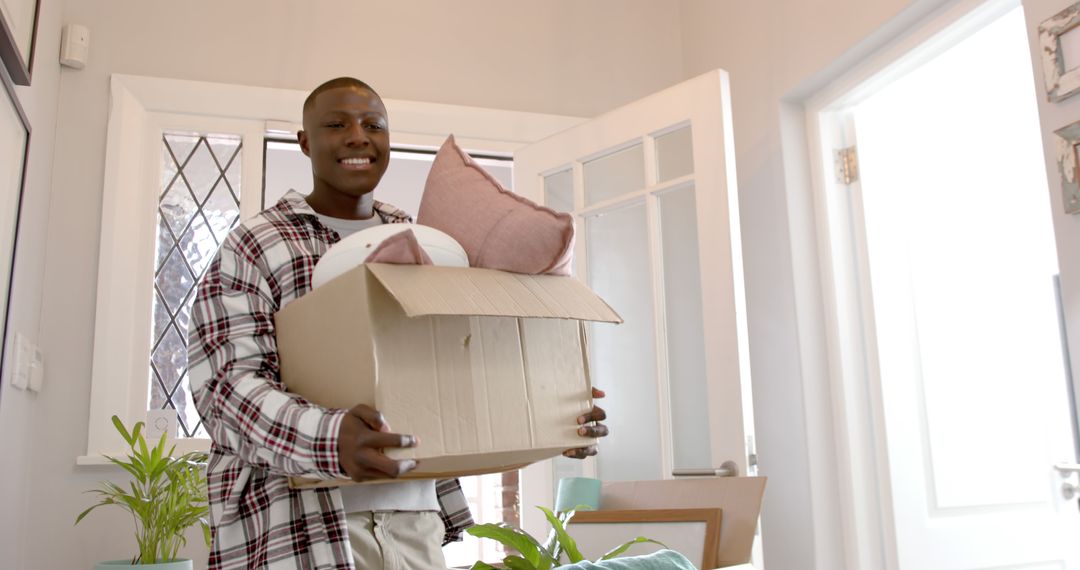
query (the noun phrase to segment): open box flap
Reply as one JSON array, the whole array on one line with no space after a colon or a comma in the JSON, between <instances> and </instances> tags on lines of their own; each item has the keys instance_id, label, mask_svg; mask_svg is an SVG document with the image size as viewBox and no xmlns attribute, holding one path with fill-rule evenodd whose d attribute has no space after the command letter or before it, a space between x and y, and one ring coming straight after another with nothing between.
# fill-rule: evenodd
<instances>
[{"instance_id":1,"label":"open box flap","mask_svg":"<svg viewBox=\"0 0 1080 570\"><path fill-rule=\"evenodd\" d=\"M365 266L410 317L435 315L488 316L504 316L542 318L558 318L615 323L621 323L622 319L602 299L574 277L543 275L526 275L486 269L409 265L369 264Z\"/></svg>"}]
</instances>

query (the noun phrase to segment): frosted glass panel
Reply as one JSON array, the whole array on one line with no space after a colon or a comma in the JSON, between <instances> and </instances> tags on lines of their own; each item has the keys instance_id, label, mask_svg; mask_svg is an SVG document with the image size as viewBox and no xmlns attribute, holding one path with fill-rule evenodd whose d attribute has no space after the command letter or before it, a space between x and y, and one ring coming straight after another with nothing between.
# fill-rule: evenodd
<instances>
[{"instance_id":1,"label":"frosted glass panel","mask_svg":"<svg viewBox=\"0 0 1080 570\"><path fill-rule=\"evenodd\" d=\"M677 469L712 467L710 446L702 307L694 187L689 187L659 195L667 337L668 364L673 445L673 467Z\"/></svg>"},{"instance_id":2,"label":"frosted glass panel","mask_svg":"<svg viewBox=\"0 0 1080 570\"><path fill-rule=\"evenodd\" d=\"M622 325L594 324L590 327L591 370L594 384L607 392L608 397L598 403L608 411L611 435L601 440L598 461L599 477L608 480L660 479L660 434L656 397L653 307L651 292L645 207L641 203L587 218L586 223L589 285L621 315L625 321Z\"/></svg>"},{"instance_id":3,"label":"frosted glass panel","mask_svg":"<svg viewBox=\"0 0 1080 570\"><path fill-rule=\"evenodd\" d=\"M1059 197L1049 200L1038 113L1030 83L1012 78L1031 77L1023 13L1017 9L881 91L856 108L867 237L887 431L917 432L927 447L907 460L894 454L915 446L889 449L895 479L919 477L928 483L931 509L979 508L1047 501L1050 457L1068 456L1068 446L1053 450L1051 435L1068 431L1064 371L1053 279L1059 268L1050 209L1060 207ZM972 471L989 458L997 458L1009 467Z\"/></svg>"},{"instance_id":4,"label":"frosted glass panel","mask_svg":"<svg viewBox=\"0 0 1080 570\"><path fill-rule=\"evenodd\" d=\"M164 133L162 159L163 174L157 221L155 293L152 311L154 320L148 376L150 385L148 409L175 409L178 415L180 431L183 437L208 437L192 402L187 374L186 332L196 285L227 234L239 220L240 172L232 168L241 163L242 140L236 135L198 135L179 133Z\"/></svg>"},{"instance_id":5,"label":"frosted glass panel","mask_svg":"<svg viewBox=\"0 0 1080 570\"><path fill-rule=\"evenodd\" d=\"M691 127L687 126L655 138L655 142L657 166L657 177L659 183L693 173L693 163Z\"/></svg>"},{"instance_id":6,"label":"frosted glass panel","mask_svg":"<svg viewBox=\"0 0 1080 570\"><path fill-rule=\"evenodd\" d=\"M644 154L642 145L638 144L585 163L583 167L585 200L587 206L634 191L645 188L644 171Z\"/></svg>"},{"instance_id":7,"label":"frosted glass panel","mask_svg":"<svg viewBox=\"0 0 1080 570\"><path fill-rule=\"evenodd\" d=\"M570 212L574 210L573 179L572 170L566 170L549 175L544 178L544 192L545 200L544 204L548 207L558 211L566 212Z\"/></svg>"}]
</instances>

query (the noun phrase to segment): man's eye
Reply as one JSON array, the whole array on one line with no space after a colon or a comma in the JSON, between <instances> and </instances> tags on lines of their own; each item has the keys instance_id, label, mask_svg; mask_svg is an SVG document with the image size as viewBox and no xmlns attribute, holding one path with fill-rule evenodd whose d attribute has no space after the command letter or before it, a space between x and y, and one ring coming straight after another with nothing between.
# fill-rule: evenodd
<instances>
[{"instance_id":1,"label":"man's eye","mask_svg":"<svg viewBox=\"0 0 1080 570\"><path fill-rule=\"evenodd\" d=\"M329 128L341 128L345 125L344 124L340 122L331 122L333 123L328 123L326 126Z\"/></svg>"},{"instance_id":2,"label":"man's eye","mask_svg":"<svg viewBox=\"0 0 1080 570\"><path fill-rule=\"evenodd\" d=\"M381 124L375 123L370 123L365 125L365 128L369 130L375 131L379 131L384 130L385 127Z\"/></svg>"}]
</instances>

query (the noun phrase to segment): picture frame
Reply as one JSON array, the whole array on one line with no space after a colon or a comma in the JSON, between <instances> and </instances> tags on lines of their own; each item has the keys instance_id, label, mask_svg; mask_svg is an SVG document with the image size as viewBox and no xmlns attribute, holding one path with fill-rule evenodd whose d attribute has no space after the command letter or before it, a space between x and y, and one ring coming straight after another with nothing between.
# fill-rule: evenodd
<instances>
[{"instance_id":1,"label":"picture frame","mask_svg":"<svg viewBox=\"0 0 1080 570\"><path fill-rule=\"evenodd\" d=\"M680 509L650 509L577 511L569 523L568 531L585 557L590 560L595 560L613 548L629 540L641 536L656 540L687 557L698 569L707 570L715 568L719 546L722 508L684 508ZM662 549L659 545L644 543L633 547L621 556L643 555Z\"/></svg>"},{"instance_id":2,"label":"picture frame","mask_svg":"<svg viewBox=\"0 0 1080 570\"><path fill-rule=\"evenodd\" d=\"M41 0L0 0L0 60L8 71L10 80L19 85L30 85L37 37L37 29Z\"/></svg>"},{"instance_id":3,"label":"picture frame","mask_svg":"<svg viewBox=\"0 0 1080 570\"><path fill-rule=\"evenodd\" d=\"M27 171L27 160L30 146L31 128L29 120L16 95L14 83L5 69L0 69L0 80L3 94L0 112L0 379L7 370L6 352L10 318L11 299L18 231Z\"/></svg>"},{"instance_id":4,"label":"picture frame","mask_svg":"<svg viewBox=\"0 0 1080 570\"><path fill-rule=\"evenodd\" d=\"M1080 91L1080 65L1067 70L1061 43L1062 36L1080 25L1080 2L1076 2L1041 23L1038 29L1047 97L1050 102L1058 102Z\"/></svg>"},{"instance_id":5,"label":"picture frame","mask_svg":"<svg viewBox=\"0 0 1080 570\"><path fill-rule=\"evenodd\" d=\"M1057 137L1057 162L1062 188L1062 198L1065 214L1075 214L1080 212L1080 153L1080 120L1053 131Z\"/></svg>"}]
</instances>

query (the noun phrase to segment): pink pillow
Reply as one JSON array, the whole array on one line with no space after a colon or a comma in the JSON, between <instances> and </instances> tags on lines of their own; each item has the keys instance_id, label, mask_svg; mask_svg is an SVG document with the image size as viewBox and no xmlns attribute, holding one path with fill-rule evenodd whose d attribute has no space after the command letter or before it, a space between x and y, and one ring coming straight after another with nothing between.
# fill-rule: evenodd
<instances>
[{"instance_id":1,"label":"pink pillow","mask_svg":"<svg viewBox=\"0 0 1080 570\"><path fill-rule=\"evenodd\" d=\"M409 229L395 234L383 240L365 259L364 263L384 263L410 265L433 265L432 260L420 245L413 231Z\"/></svg>"},{"instance_id":2,"label":"pink pillow","mask_svg":"<svg viewBox=\"0 0 1080 570\"><path fill-rule=\"evenodd\" d=\"M571 270L575 230L572 216L536 204L503 188L497 180L479 166L457 146L452 134L438 151L427 179L424 193L416 222L441 230L457 240L466 252L471 266L529 274L546 274L569 275Z\"/></svg>"}]
</instances>

